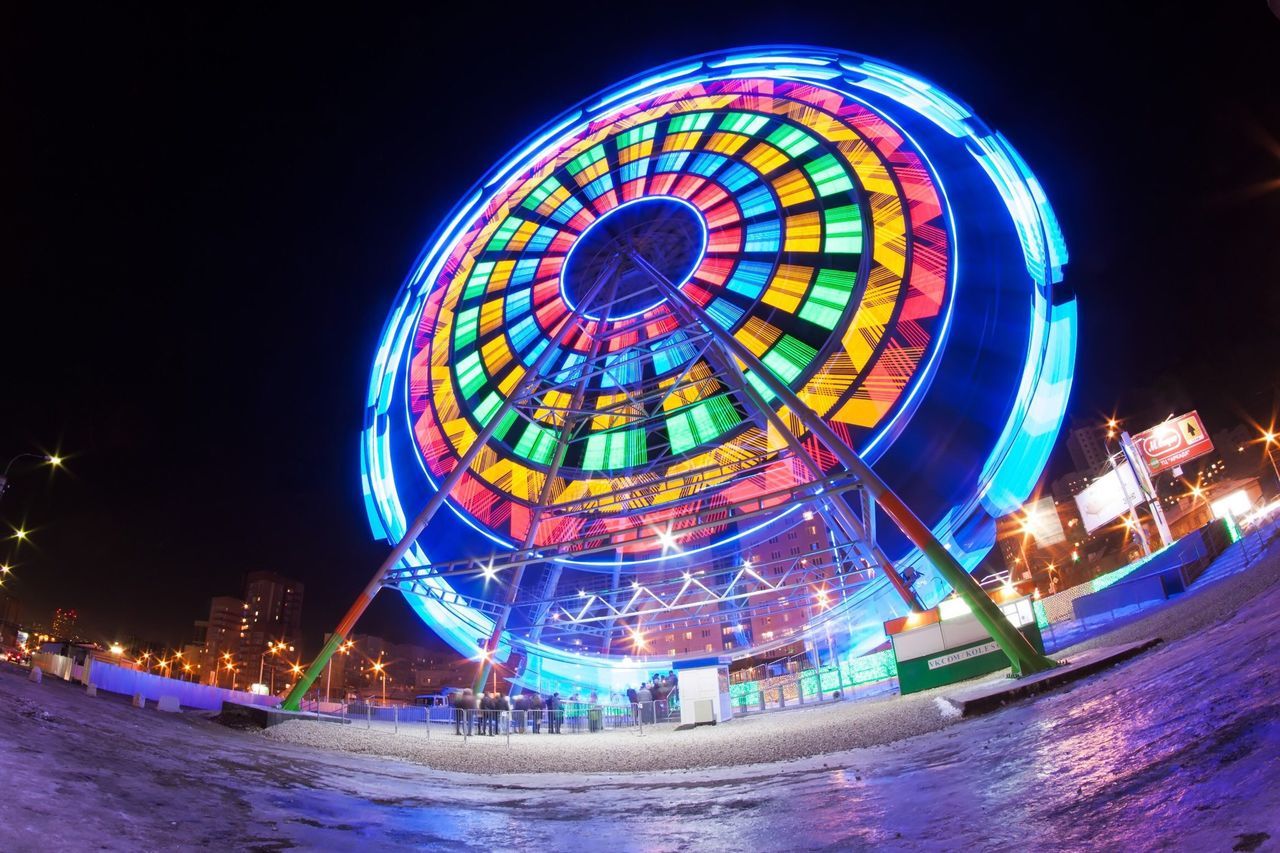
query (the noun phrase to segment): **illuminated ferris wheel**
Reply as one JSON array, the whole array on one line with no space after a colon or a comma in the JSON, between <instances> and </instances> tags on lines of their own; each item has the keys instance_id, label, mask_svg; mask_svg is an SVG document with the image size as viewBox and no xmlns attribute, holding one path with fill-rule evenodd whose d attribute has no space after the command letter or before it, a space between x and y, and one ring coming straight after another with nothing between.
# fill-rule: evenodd
<instances>
[{"instance_id":1,"label":"illuminated ferris wheel","mask_svg":"<svg viewBox=\"0 0 1280 853\"><path fill-rule=\"evenodd\" d=\"M1065 248L1041 187L1008 143L948 94L894 66L853 54L807 46L707 53L623 82L557 117L488 173L444 221L397 296L376 354L361 445L364 490L374 532L397 546L334 636L341 643L370 597L385 586L400 590L426 622L459 650L519 684L617 688L680 658L753 656L822 636L830 654L853 654L882 642L881 622L947 594L994 544L994 520L1022 502L1039 476L1061 423L1074 361L1075 303L1060 284Z\"/></svg>"}]
</instances>

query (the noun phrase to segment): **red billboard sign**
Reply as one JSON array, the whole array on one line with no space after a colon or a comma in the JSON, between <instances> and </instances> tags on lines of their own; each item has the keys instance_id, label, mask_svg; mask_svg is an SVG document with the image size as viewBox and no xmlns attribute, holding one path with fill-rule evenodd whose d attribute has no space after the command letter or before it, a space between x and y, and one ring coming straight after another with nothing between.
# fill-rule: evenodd
<instances>
[{"instance_id":1,"label":"red billboard sign","mask_svg":"<svg viewBox=\"0 0 1280 853\"><path fill-rule=\"evenodd\" d=\"M1194 411L1166 421L1133 437L1133 443L1150 473L1154 475L1213 451L1212 443L1197 412Z\"/></svg>"}]
</instances>

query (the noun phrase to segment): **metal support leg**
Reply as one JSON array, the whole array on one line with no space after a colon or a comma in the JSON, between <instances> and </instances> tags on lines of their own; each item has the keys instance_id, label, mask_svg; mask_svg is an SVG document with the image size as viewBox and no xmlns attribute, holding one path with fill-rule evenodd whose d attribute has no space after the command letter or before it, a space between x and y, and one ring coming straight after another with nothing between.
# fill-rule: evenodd
<instances>
[{"instance_id":1,"label":"metal support leg","mask_svg":"<svg viewBox=\"0 0 1280 853\"><path fill-rule=\"evenodd\" d=\"M320 652L286 697L282 707L288 710L298 710L301 698L320 674L336 649L345 640L380 588L387 573L399 565L428 524L473 463L517 400L533 389L540 381L559 349L582 316L576 308L568 313L550 345L539 356L521 379L513 393L507 397L443 481L397 544L379 567ZM608 267L591 287L587 299L592 298L612 272L613 267Z\"/></svg>"},{"instance_id":2,"label":"metal support leg","mask_svg":"<svg viewBox=\"0 0 1280 853\"><path fill-rule=\"evenodd\" d=\"M728 353L742 364L790 409L793 415L854 475L910 541L918 547L959 595L966 600L975 616L1010 659L1013 676L1021 676L1050 669L1058 665L1035 650L1028 640L1014 627L963 566L942 544L928 527L854 450L842 441L832 428L731 333L706 315L703 309L676 287L639 255L632 254L631 260L655 281L671 303L680 305L695 317Z\"/></svg>"}]
</instances>

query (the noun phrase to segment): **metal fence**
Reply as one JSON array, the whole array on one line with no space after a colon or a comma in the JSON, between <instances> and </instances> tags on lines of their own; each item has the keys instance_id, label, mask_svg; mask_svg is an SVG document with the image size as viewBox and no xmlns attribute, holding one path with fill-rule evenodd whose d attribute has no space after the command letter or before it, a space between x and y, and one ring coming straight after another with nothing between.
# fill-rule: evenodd
<instances>
[{"instance_id":1,"label":"metal fence","mask_svg":"<svg viewBox=\"0 0 1280 853\"><path fill-rule=\"evenodd\" d=\"M457 708L444 705L382 705L374 703L356 702L339 705L334 711L322 712L312 703L304 703L302 714L280 714L272 722L301 719L321 721L426 737L460 737L463 744L474 738L500 738L509 744L512 737L541 735L586 734L625 730L641 734L645 726L663 724L679 717L679 701L663 700L632 704L600 704L565 702L557 709L527 710L501 710Z\"/></svg>"}]
</instances>

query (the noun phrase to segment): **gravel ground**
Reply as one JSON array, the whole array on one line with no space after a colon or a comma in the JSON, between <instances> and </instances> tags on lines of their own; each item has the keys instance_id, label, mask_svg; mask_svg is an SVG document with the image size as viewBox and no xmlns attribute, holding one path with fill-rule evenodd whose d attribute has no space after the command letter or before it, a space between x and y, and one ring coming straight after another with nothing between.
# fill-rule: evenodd
<instances>
[{"instance_id":1,"label":"gravel ground","mask_svg":"<svg viewBox=\"0 0 1280 853\"><path fill-rule=\"evenodd\" d=\"M633 772L736 766L789 761L857 748L881 745L956 725L961 721L942 696L993 678L987 678L910 695L829 704L736 719L728 724L678 732L671 727L646 728L643 738L631 731L559 736L539 735L512 736L509 750L505 738L473 739L464 745L461 738L437 728L429 739L407 726L399 733L326 723L291 721L266 729L261 735L273 741L413 761L439 770L478 773ZM1169 643L1232 617L1238 609L1272 585L1280 574L1280 561L1271 558L1266 564L1197 590L1120 627L1060 652L1059 660L1086 649L1158 637Z\"/></svg>"}]
</instances>

